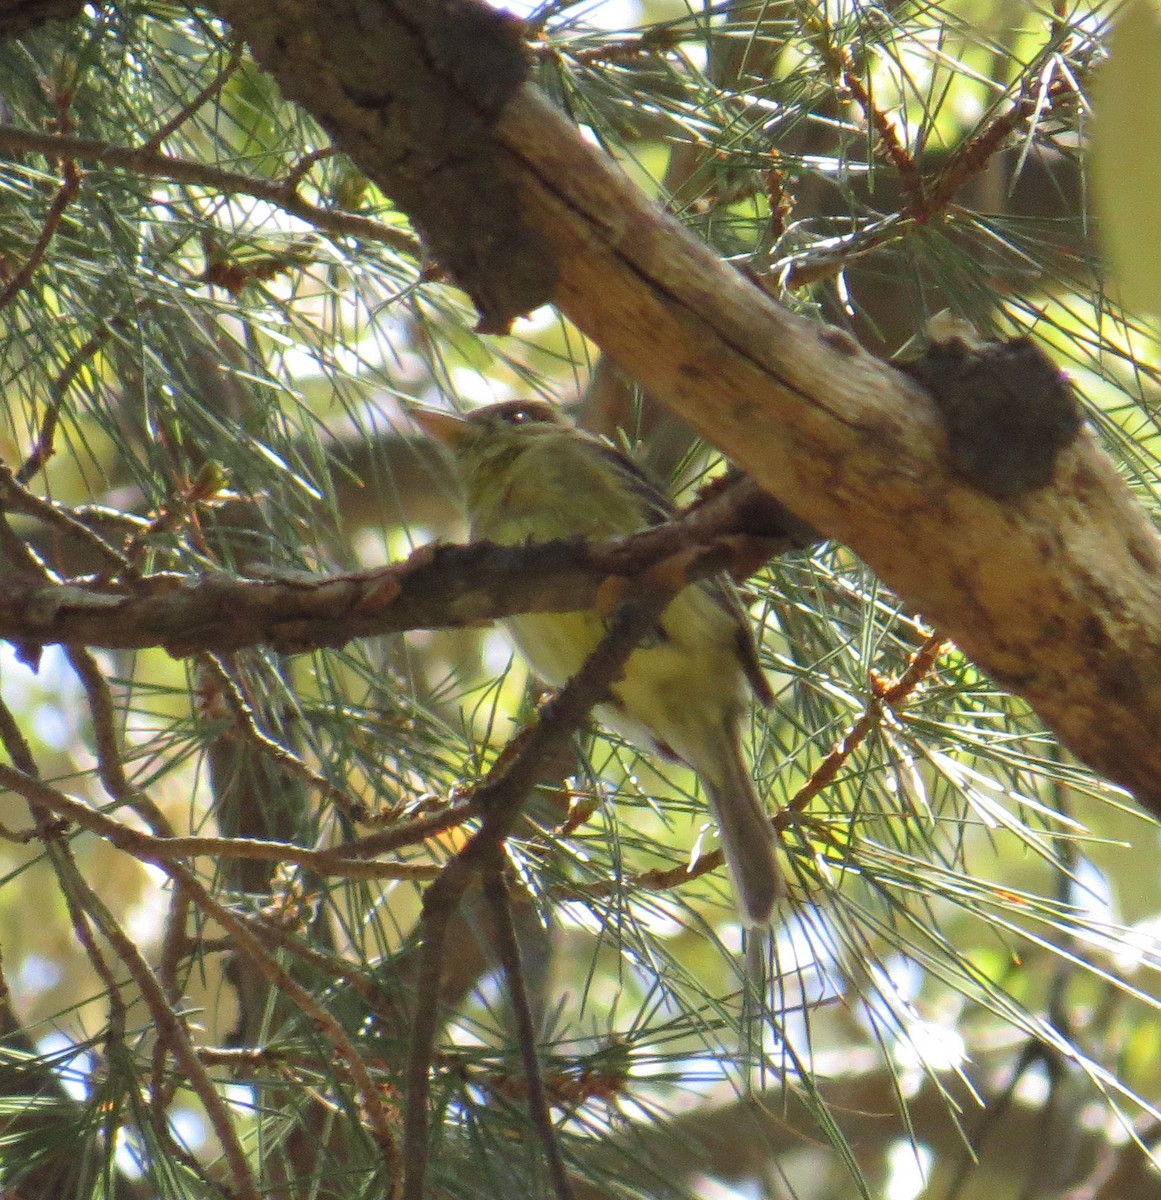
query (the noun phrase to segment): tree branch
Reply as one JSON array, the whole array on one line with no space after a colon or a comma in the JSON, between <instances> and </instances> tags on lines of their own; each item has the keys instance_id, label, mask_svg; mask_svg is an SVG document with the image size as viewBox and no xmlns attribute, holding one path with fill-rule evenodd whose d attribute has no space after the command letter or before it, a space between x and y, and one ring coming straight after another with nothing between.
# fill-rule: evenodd
<instances>
[{"instance_id":1,"label":"tree branch","mask_svg":"<svg viewBox=\"0 0 1161 1200\"><path fill-rule=\"evenodd\" d=\"M512 754L501 759L473 794L473 804L483 816L480 828L448 864L425 894L420 925L422 948L416 991L418 999L409 1058L404 1142L405 1178L402 1200L422 1200L428 1155L429 1077L435 1039L440 983L449 922L478 871L498 870L504 858L504 841L510 834L528 795L541 778L545 764L561 752L621 671L626 661L672 597L672 579L641 579L632 596L619 609L609 629L579 671L540 710L538 719ZM570 1193L559 1158L553 1155L552 1172Z\"/></svg>"},{"instance_id":2,"label":"tree branch","mask_svg":"<svg viewBox=\"0 0 1161 1200\"><path fill-rule=\"evenodd\" d=\"M527 74L528 62L521 41L521 22L475 0L388 0L370 7L345 0L223 0L211 7L244 37L256 61L270 69L286 97L304 104L320 124L349 143L348 153L373 167L369 172L406 211L439 262L471 295L483 318L483 329L504 329L514 313L530 310L549 297L555 265L522 213L514 165L487 131Z\"/></svg>"},{"instance_id":3,"label":"tree branch","mask_svg":"<svg viewBox=\"0 0 1161 1200\"><path fill-rule=\"evenodd\" d=\"M476 136L489 143L519 201L519 224L552 265L549 299L638 381L809 523L857 551L888 585L950 637L999 683L1024 697L1077 756L1151 805L1161 800L1161 550L1157 536L1105 455L1088 434L1059 456L1053 485L1013 501L990 500L954 475L939 414L920 389L841 335L788 312L748 282L652 202L531 85L524 84ZM423 96L371 98L356 112L334 98L358 93L360 68L347 69L340 31L366 23L368 10L334 0L312 17L298 0L256 5L245 0L217 0L212 7L231 23L285 90L325 123L339 145L408 212L411 196L383 166L384 144L398 155L408 136L402 115ZM375 9L382 37L432 6L417 1L403 14L389 2ZM473 89L445 70L441 81L470 106ZM485 311L489 328L521 309L497 310L494 290ZM484 197L472 216L478 234L489 208ZM379 146L370 144L372 117L381 122Z\"/></svg>"},{"instance_id":4,"label":"tree branch","mask_svg":"<svg viewBox=\"0 0 1161 1200\"><path fill-rule=\"evenodd\" d=\"M268 180L189 159L179 158L154 148L154 137L142 147L127 147L85 138L48 133L0 124L0 150L16 153L34 153L91 163L152 177L214 189L224 194L244 195L270 203L316 228L337 236L349 236L384 245L402 254L417 256L420 249L418 242L409 234L370 218L336 209L324 208L307 200L297 191L293 180Z\"/></svg>"},{"instance_id":5,"label":"tree branch","mask_svg":"<svg viewBox=\"0 0 1161 1200\"><path fill-rule=\"evenodd\" d=\"M16 572L0 580L0 636L24 645L63 643L112 648L164 647L177 656L203 651L224 652L265 642L288 651L344 644L356 638L421 628L466 626L526 611L569 611L594 603L607 580L628 578L680 552L693 580L741 561L747 574L771 554L808 543L813 534L747 481L736 482L672 522L632 537L598 544L575 541L513 547L487 545L424 547L400 564L358 574L267 580L158 574L123 583L54 583Z\"/></svg>"}]
</instances>

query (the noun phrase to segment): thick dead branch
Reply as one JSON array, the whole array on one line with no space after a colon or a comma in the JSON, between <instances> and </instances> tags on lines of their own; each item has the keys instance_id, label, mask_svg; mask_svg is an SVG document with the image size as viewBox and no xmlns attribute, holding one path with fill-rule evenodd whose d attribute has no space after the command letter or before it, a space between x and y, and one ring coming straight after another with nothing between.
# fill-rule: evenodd
<instances>
[{"instance_id":1,"label":"thick dead branch","mask_svg":"<svg viewBox=\"0 0 1161 1200\"><path fill-rule=\"evenodd\" d=\"M621 173L571 132L568 123L529 87L507 108L497 135L526 166L526 202L555 248L562 277L555 296L562 309L628 370L805 520L855 549L893 588L1003 685L1023 696L1076 754L1154 808L1161 799L1161 746L1154 735L1161 712L1161 546L1147 518L1091 436L1083 434L1059 456L1052 485L1014 500L998 503L955 478L942 423L926 394L842 336L798 318L761 294L644 197Z\"/></svg>"},{"instance_id":2,"label":"thick dead branch","mask_svg":"<svg viewBox=\"0 0 1161 1200\"><path fill-rule=\"evenodd\" d=\"M943 426L933 405L920 389L840 335L787 312L753 286L656 206L531 86L525 83L478 136L501 149L507 181L518 190L521 223L553 260L552 301L625 369L806 521L856 550L911 606L920 610L1002 685L1023 696L1078 756L1153 807L1161 801L1161 585L1161 548L1149 522L1092 438L1084 435L1059 457L1053 485L1013 501L993 501L953 476ZM406 209L409 200L369 146L367 108L348 115L333 100L358 86L341 57L339 32L366 23L368 10L330 2L326 27L298 28L301 2L257 6L237 0L214 4L294 97L327 124L336 141ZM374 9L386 29L403 21L394 5ZM470 105L473 92L445 71L444 78ZM291 45L300 37L315 48L306 61ZM386 103L374 115L391 122Z\"/></svg>"}]
</instances>

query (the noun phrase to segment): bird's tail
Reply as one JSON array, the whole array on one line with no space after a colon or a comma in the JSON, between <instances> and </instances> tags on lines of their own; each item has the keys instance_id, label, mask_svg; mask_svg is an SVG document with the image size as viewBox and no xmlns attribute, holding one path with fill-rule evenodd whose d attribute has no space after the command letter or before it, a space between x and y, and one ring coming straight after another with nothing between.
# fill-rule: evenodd
<instances>
[{"instance_id":1,"label":"bird's tail","mask_svg":"<svg viewBox=\"0 0 1161 1200\"><path fill-rule=\"evenodd\" d=\"M764 926L769 922L776 902L786 894L785 880L775 857L776 837L769 817L756 795L751 776L743 760L738 740L734 737L724 740L729 752L715 755L716 777L703 773L711 812L719 828L722 847L742 914L749 925Z\"/></svg>"}]
</instances>

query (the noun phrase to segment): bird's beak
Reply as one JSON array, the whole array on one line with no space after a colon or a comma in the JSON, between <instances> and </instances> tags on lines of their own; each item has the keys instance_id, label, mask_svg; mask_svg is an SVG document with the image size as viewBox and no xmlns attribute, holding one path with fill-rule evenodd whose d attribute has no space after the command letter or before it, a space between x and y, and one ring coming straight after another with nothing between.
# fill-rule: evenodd
<instances>
[{"instance_id":1,"label":"bird's beak","mask_svg":"<svg viewBox=\"0 0 1161 1200\"><path fill-rule=\"evenodd\" d=\"M455 447L462 438L468 427L468 422L462 418L443 411L423 408L413 408L409 411L411 417L424 434L450 449Z\"/></svg>"}]
</instances>

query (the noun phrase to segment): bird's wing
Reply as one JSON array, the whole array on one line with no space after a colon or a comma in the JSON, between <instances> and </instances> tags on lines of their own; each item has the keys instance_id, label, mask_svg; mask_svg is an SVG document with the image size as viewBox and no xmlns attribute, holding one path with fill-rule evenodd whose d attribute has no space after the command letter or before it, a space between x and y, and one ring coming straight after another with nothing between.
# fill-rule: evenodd
<instances>
[{"instance_id":1,"label":"bird's wing","mask_svg":"<svg viewBox=\"0 0 1161 1200\"><path fill-rule=\"evenodd\" d=\"M728 611L735 624L735 651L746 678L757 700L765 707L769 707L775 698L761 668L752 622L742 603L737 588L726 576L718 576L700 583L722 607ZM659 525L675 516L676 507L664 489L646 472L616 447L595 437L590 439L594 450L603 456L640 500L647 526Z\"/></svg>"},{"instance_id":2,"label":"bird's wing","mask_svg":"<svg viewBox=\"0 0 1161 1200\"><path fill-rule=\"evenodd\" d=\"M594 450L612 467L641 503L646 526L659 525L672 518L676 511L675 505L662 486L650 475L619 449L605 441L591 436L587 437Z\"/></svg>"}]
</instances>

